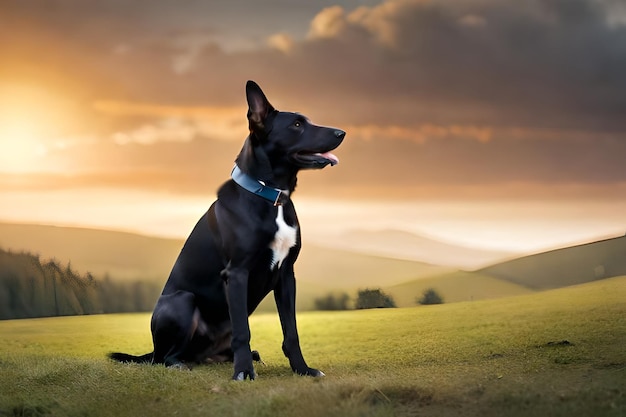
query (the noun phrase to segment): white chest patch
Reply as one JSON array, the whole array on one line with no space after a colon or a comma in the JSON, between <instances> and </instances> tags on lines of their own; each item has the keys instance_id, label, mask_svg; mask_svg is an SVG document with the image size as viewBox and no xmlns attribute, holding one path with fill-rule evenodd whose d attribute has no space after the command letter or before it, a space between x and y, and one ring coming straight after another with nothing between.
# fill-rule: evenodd
<instances>
[{"instance_id":1,"label":"white chest patch","mask_svg":"<svg viewBox=\"0 0 626 417\"><path fill-rule=\"evenodd\" d=\"M297 231L297 227L289 226L285 221L283 215L283 207L279 205L276 220L276 222L278 229L270 246L273 252L272 262L270 268L273 269L276 267L280 268L283 261L287 256L291 248L296 245Z\"/></svg>"}]
</instances>

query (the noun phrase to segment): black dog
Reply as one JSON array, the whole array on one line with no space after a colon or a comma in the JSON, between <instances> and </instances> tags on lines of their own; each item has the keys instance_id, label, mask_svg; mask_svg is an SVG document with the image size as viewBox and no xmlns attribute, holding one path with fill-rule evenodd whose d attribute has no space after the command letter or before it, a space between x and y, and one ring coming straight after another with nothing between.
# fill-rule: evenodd
<instances>
[{"instance_id":1,"label":"black dog","mask_svg":"<svg viewBox=\"0 0 626 417\"><path fill-rule=\"evenodd\" d=\"M236 160L231 179L222 185L218 192L218 198L196 225L181 250L154 310L151 323L154 351L141 357L112 352L110 358L121 361L163 363L167 366L177 366L208 361L234 361L234 380L254 379L253 354L250 349L250 333L248 317L269 292L273 290L284 337L282 348L294 372L301 375L324 376L322 372L307 365L300 348L295 316L295 288L294 265L301 247L300 228L291 196L296 186L298 171L302 169L320 169L339 161L330 151L340 146L346 132L333 128L316 126L301 114L275 111L256 82L248 81L246 91L250 134Z\"/></svg>"}]
</instances>

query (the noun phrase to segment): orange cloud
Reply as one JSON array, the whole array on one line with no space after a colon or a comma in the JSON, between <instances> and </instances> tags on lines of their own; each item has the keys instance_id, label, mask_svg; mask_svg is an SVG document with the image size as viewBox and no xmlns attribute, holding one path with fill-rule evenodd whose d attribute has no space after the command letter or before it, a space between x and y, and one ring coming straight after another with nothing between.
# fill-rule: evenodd
<instances>
[{"instance_id":1,"label":"orange cloud","mask_svg":"<svg viewBox=\"0 0 626 417\"><path fill-rule=\"evenodd\" d=\"M352 137L359 138L365 140L406 140L418 143L424 143L429 140L444 139L469 139L482 143L486 143L495 140L510 139L532 141L585 141L590 139L603 140L621 141L624 135L619 132L597 132L584 130L557 128L535 128L508 126L482 126L454 124L450 125L439 125L431 123L425 123L417 126L385 125L350 125L345 127Z\"/></svg>"},{"instance_id":2,"label":"orange cloud","mask_svg":"<svg viewBox=\"0 0 626 417\"><path fill-rule=\"evenodd\" d=\"M344 9L340 6L334 6L325 8L316 15L311 22L308 37L309 39L324 38L332 38L338 35L346 26Z\"/></svg>"},{"instance_id":3,"label":"orange cloud","mask_svg":"<svg viewBox=\"0 0 626 417\"><path fill-rule=\"evenodd\" d=\"M353 126L348 126L346 129L351 136L358 137L365 140L378 140L382 139L395 140L408 140L421 143L434 139L459 138L466 138L485 143L491 140L493 136L493 132L492 128L484 127L457 125L452 125L446 126L427 123L414 127L399 126L395 125L385 126L375 125Z\"/></svg>"},{"instance_id":4,"label":"orange cloud","mask_svg":"<svg viewBox=\"0 0 626 417\"><path fill-rule=\"evenodd\" d=\"M291 36L286 33L282 32L275 34L271 35L267 40L268 45L273 48L278 50L284 53L288 53L291 52L295 45L295 42Z\"/></svg>"},{"instance_id":5,"label":"orange cloud","mask_svg":"<svg viewBox=\"0 0 626 417\"><path fill-rule=\"evenodd\" d=\"M136 143L144 145L150 145L159 142L169 141L174 142L189 142L195 138L197 129L192 125L176 118L169 118L158 121L156 124L146 124L129 132L117 132L113 134L112 139L118 144L123 145L131 143Z\"/></svg>"},{"instance_id":6,"label":"orange cloud","mask_svg":"<svg viewBox=\"0 0 626 417\"><path fill-rule=\"evenodd\" d=\"M97 111L117 116L145 116L157 118L155 122L142 125L132 130L118 131L112 135L112 139L119 144L137 143L147 145L162 141L187 142L192 140L199 135L221 140L243 140L247 133L247 124L245 116L245 107L174 106L145 103L139 103L115 101L96 101L93 106Z\"/></svg>"},{"instance_id":7,"label":"orange cloud","mask_svg":"<svg viewBox=\"0 0 626 417\"><path fill-rule=\"evenodd\" d=\"M245 116L245 110L239 106L228 107L206 106L175 106L162 104L130 102L111 100L98 100L93 103L93 108L98 111L109 114L122 116L129 115L149 116L170 117L195 117L202 118L225 117L231 116L236 112L241 116L241 111Z\"/></svg>"},{"instance_id":8,"label":"orange cloud","mask_svg":"<svg viewBox=\"0 0 626 417\"><path fill-rule=\"evenodd\" d=\"M362 29L369 33L382 45L393 48L397 47L399 34L397 21L404 15L409 14L422 4L430 4L429 0L386 0L374 6L361 6L348 13L340 6L334 6L326 8L319 12L311 22L308 39L323 38L334 38L340 35L350 26Z\"/></svg>"}]
</instances>

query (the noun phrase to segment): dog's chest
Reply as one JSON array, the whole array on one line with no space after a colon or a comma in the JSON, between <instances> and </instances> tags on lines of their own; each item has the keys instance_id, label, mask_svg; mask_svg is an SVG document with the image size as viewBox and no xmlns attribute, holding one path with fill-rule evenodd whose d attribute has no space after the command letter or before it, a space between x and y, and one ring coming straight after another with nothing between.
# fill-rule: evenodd
<instances>
[{"instance_id":1,"label":"dog's chest","mask_svg":"<svg viewBox=\"0 0 626 417\"><path fill-rule=\"evenodd\" d=\"M270 269L274 269L276 267L280 268L290 249L296 245L297 241L297 226L290 226L285 222L283 214L283 206L278 206L276 221L278 227L273 240L270 245L270 248L273 252L272 260Z\"/></svg>"}]
</instances>

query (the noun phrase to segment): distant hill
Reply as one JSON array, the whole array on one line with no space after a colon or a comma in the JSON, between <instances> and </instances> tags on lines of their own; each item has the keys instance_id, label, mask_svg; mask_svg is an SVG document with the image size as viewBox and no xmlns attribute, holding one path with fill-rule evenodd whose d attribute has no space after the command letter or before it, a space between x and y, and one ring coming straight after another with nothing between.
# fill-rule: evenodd
<instances>
[{"instance_id":1,"label":"distant hill","mask_svg":"<svg viewBox=\"0 0 626 417\"><path fill-rule=\"evenodd\" d=\"M28 251L64 262L71 262L72 268L82 272L90 272L97 277L107 274L114 280L140 280L164 283L183 244L183 240L157 238L121 232L68 227L0 223L0 247L17 251ZM299 283L299 292L320 294L338 288L350 290L360 287L394 285L417 277L447 271L451 269L419 262L367 255L336 249L330 249L305 243L296 266L296 272Z\"/></svg>"},{"instance_id":2,"label":"distant hill","mask_svg":"<svg viewBox=\"0 0 626 417\"><path fill-rule=\"evenodd\" d=\"M501 251L479 249L446 243L401 230L388 229L375 231L361 230L354 230L343 234L341 238L327 243L330 245L347 250L381 256L425 262L433 264L463 269L475 269L505 259L511 258L514 253Z\"/></svg>"},{"instance_id":3,"label":"distant hill","mask_svg":"<svg viewBox=\"0 0 626 417\"><path fill-rule=\"evenodd\" d=\"M622 236L590 243L559 249L522 257L490 266L479 270L477 272L524 286L536 290L542 290L563 287L626 274L626 236Z\"/></svg>"},{"instance_id":4,"label":"distant hill","mask_svg":"<svg viewBox=\"0 0 626 417\"><path fill-rule=\"evenodd\" d=\"M393 296L399 306L415 305L415 300L428 288L433 288L443 295L445 303L517 295L539 290L568 286L619 275L626 275L626 236L518 258L469 272L454 268L383 256L380 249L386 245L389 256L411 250L415 258L420 257L431 251L430 259L437 258L445 264L444 255L460 260L500 258L509 254L503 252L479 251L429 240L409 233L390 230L379 232L351 232L341 244L369 254L305 244L295 269L298 282L298 308L302 310L311 309L315 298L333 291L344 291L353 297L359 288L380 287ZM161 289L183 244L183 240L150 237L129 233L78 228L0 223L0 248L15 251L29 251L43 258L55 258L58 262L71 263L71 269L81 273L91 272L97 279L108 274L113 282L150 282ZM260 307L264 310L274 309L270 296ZM415 248L423 243L421 253Z\"/></svg>"},{"instance_id":5,"label":"distant hill","mask_svg":"<svg viewBox=\"0 0 626 417\"><path fill-rule=\"evenodd\" d=\"M82 272L89 272L97 276L110 275L111 279L120 280L138 279L143 280L159 280L164 282L183 244L182 240L149 237L130 233L82 228L39 225L0 223L0 248L9 249L16 251L28 251L46 258L54 258L63 262L71 262L72 268Z\"/></svg>"},{"instance_id":6,"label":"distant hill","mask_svg":"<svg viewBox=\"0 0 626 417\"><path fill-rule=\"evenodd\" d=\"M522 257L492 265L475 271L453 271L424 276L400 284L384 287L385 291L394 297L399 307L416 305L416 301L426 289L433 288L443 297L445 303L519 295L536 291L559 288L622 275L626 275L626 236L623 236Z\"/></svg>"}]
</instances>

